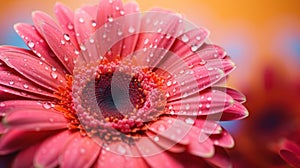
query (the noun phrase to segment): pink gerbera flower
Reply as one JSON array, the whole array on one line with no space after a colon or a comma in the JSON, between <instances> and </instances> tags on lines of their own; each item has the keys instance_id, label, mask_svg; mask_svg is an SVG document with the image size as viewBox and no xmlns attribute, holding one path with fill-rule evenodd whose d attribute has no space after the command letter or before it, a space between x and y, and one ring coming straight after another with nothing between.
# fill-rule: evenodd
<instances>
[{"instance_id":1,"label":"pink gerbera flower","mask_svg":"<svg viewBox=\"0 0 300 168\"><path fill-rule=\"evenodd\" d=\"M225 150L234 146L234 141L230 134L219 125L218 121L234 120L246 117L248 113L242 104L245 100L242 94L232 89L222 86L227 76L234 68L232 61L219 46L207 43L208 32L204 29L196 27L184 20L177 14L167 11L155 9L140 15L137 4L131 3L122 4L121 0L101 0L99 5L80 8L75 13L61 4L54 6L58 24L46 14L38 11L33 13L34 25L24 24L15 24L15 29L31 50L5 46L0 47L0 91L1 96L0 113L2 117L0 147L0 155L16 154L12 167L108 167L115 164L126 167L184 167L216 165L220 167L227 167L231 165Z\"/></svg>"}]
</instances>

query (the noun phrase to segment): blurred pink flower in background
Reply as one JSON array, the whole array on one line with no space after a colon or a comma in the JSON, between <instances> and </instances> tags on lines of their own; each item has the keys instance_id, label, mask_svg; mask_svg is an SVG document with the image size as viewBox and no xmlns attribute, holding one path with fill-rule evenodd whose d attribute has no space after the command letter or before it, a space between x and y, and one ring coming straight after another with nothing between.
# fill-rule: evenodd
<instances>
[{"instance_id":1,"label":"blurred pink flower in background","mask_svg":"<svg viewBox=\"0 0 300 168\"><path fill-rule=\"evenodd\" d=\"M12 167L57 167L107 167L117 163L126 167L185 167L206 166L230 167L231 163L225 148L234 147L233 137L217 122L242 119L249 114L242 104L245 100L244 96L237 91L221 85L234 68L234 64L221 47L207 43L208 31L202 28L187 30L182 25L182 18L168 11L160 10L153 10L139 18L137 4L131 3L122 4L120 0L101 0L99 6L94 5L82 7L74 13L68 8L59 3L54 8L59 27L49 15L39 11L33 13L34 26L27 24L16 24L15 28L30 50L7 46L0 47L1 72L0 87L1 94L0 111L2 117L0 147L0 154L5 155L12 154L16 155L12 163ZM126 89L126 80L129 85L128 99L122 94ZM118 35L124 39L112 42ZM113 97L115 89L118 97ZM187 164L185 156L189 156Z\"/></svg>"}]
</instances>

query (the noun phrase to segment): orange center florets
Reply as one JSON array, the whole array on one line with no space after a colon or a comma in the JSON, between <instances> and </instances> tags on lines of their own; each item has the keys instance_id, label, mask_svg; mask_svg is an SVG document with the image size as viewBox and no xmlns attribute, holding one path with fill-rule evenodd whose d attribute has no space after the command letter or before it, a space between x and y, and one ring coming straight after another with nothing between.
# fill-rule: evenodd
<instances>
[{"instance_id":1,"label":"orange center florets","mask_svg":"<svg viewBox=\"0 0 300 168\"><path fill-rule=\"evenodd\" d=\"M157 76L150 68L139 66L135 66L130 63L123 63L117 60L115 61L101 60L98 65L86 65L74 70L73 80L71 76L67 76L68 83L66 87L62 87L56 95L60 101L57 104L56 109L63 112L69 121L69 128L72 129L76 128L82 131L83 135L96 136L106 140L111 140L120 139L120 135L127 137L141 136L147 128L148 124L156 121L159 117L165 113L166 98L164 91L166 86L164 84L164 78Z\"/></svg>"}]
</instances>

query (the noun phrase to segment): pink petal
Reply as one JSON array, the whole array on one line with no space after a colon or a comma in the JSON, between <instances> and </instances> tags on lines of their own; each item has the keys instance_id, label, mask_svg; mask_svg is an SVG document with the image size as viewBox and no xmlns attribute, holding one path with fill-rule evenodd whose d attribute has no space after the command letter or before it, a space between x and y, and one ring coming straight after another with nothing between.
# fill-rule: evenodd
<instances>
[{"instance_id":1,"label":"pink petal","mask_svg":"<svg viewBox=\"0 0 300 168\"><path fill-rule=\"evenodd\" d=\"M62 131L62 132L49 138L42 143L39 149L35 155L34 160L34 165L37 167L54 167L58 166L60 156L63 151L63 150L70 140L75 135L70 132L71 131L65 130L67 131Z\"/></svg>"},{"instance_id":2,"label":"pink petal","mask_svg":"<svg viewBox=\"0 0 300 168\"><path fill-rule=\"evenodd\" d=\"M27 147L36 143L57 132L55 131L47 131L43 132L31 131L15 130L11 130L9 131L1 137L0 142L0 153L1 155L8 154Z\"/></svg>"},{"instance_id":3,"label":"pink petal","mask_svg":"<svg viewBox=\"0 0 300 168\"><path fill-rule=\"evenodd\" d=\"M71 43L71 41L66 39L64 34L57 25L52 19L52 18L44 13L40 12L34 12L33 15L33 20L35 24L35 25L40 33L45 39L49 46L58 58L68 71L70 73L72 73L74 66L74 60L75 60L77 56L76 57L75 51L77 51L76 47Z\"/></svg>"},{"instance_id":4,"label":"pink petal","mask_svg":"<svg viewBox=\"0 0 300 168\"><path fill-rule=\"evenodd\" d=\"M240 92L236 90L231 88L221 87L214 87L214 89L226 92L228 94L236 101L240 103L244 103L246 100L245 94L244 96L241 92Z\"/></svg>"},{"instance_id":5,"label":"pink petal","mask_svg":"<svg viewBox=\"0 0 300 168\"><path fill-rule=\"evenodd\" d=\"M184 57L189 56L194 54L194 52L198 50L202 45L208 36L209 32L206 30L202 28L197 28L184 33L178 37L174 43L174 44L170 50L171 51L175 53L177 55L181 57ZM202 59L201 56L200 58Z\"/></svg>"},{"instance_id":6,"label":"pink petal","mask_svg":"<svg viewBox=\"0 0 300 168\"><path fill-rule=\"evenodd\" d=\"M118 38L118 27L122 27L122 23L120 26L115 20L122 15L125 15L121 13L124 12L123 4L121 0L113 0L115 1L107 0L101 0L98 7L97 22L97 28L101 27L100 32L98 31L99 38L100 40L102 36L102 41L104 44L107 39L108 43L113 45L108 45L108 47L104 47L105 53L106 53L108 49L110 49L106 56L109 60L113 59L117 56L121 56L122 45L123 41ZM118 8L119 10L115 9ZM103 25L106 24L106 26Z\"/></svg>"},{"instance_id":7,"label":"pink petal","mask_svg":"<svg viewBox=\"0 0 300 168\"><path fill-rule=\"evenodd\" d=\"M116 163L119 167L125 165L125 157L122 155L121 155L118 153L111 152L107 150L104 148L102 148L102 149L96 164L97 164L96 167L99 168L109 168L113 165L116 165Z\"/></svg>"},{"instance_id":8,"label":"pink petal","mask_svg":"<svg viewBox=\"0 0 300 168\"><path fill-rule=\"evenodd\" d=\"M0 100L5 101L5 100L14 99L20 99L21 96L21 98L32 99L44 99L40 96L38 95L34 95L27 93L29 92L19 91L17 90L9 87L0 85Z\"/></svg>"},{"instance_id":9,"label":"pink petal","mask_svg":"<svg viewBox=\"0 0 300 168\"><path fill-rule=\"evenodd\" d=\"M177 15L163 10L157 11L152 10L144 15L142 19L139 38L137 43L136 50L137 60L140 65L146 65L150 67L156 67L161 61L167 53L175 41L175 37L179 35L183 28L181 21L180 23L181 18Z\"/></svg>"},{"instance_id":10,"label":"pink petal","mask_svg":"<svg viewBox=\"0 0 300 168\"><path fill-rule=\"evenodd\" d=\"M60 72L64 72L66 70L65 69L59 61L48 45L41 36L34 26L32 25L27 24L23 23L19 23L19 24L14 25L15 30L19 35L25 41L28 46L36 55L38 57L42 60L41 61L45 62L51 65L55 68Z\"/></svg>"},{"instance_id":11,"label":"pink petal","mask_svg":"<svg viewBox=\"0 0 300 168\"><path fill-rule=\"evenodd\" d=\"M21 50L17 50L17 49L13 51L7 50L5 48L1 48L0 59L6 63L9 67L14 69L15 70L23 76L39 85L43 86L43 87L53 91L55 91L58 87L60 85L59 82L63 84L65 82L65 78L63 74L58 73L55 69L55 72L50 65L46 63L41 61L37 58L33 56L29 53L26 53ZM27 88L26 86L25 89Z\"/></svg>"},{"instance_id":12,"label":"pink petal","mask_svg":"<svg viewBox=\"0 0 300 168\"><path fill-rule=\"evenodd\" d=\"M217 146L218 146L226 148L230 148L234 147L234 145L235 143L233 138L230 133L229 133L224 129L221 130L223 131L219 134L213 134L208 137L213 141L213 143Z\"/></svg>"},{"instance_id":13,"label":"pink petal","mask_svg":"<svg viewBox=\"0 0 300 168\"><path fill-rule=\"evenodd\" d=\"M172 100L178 99L182 97L186 97L193 94L203 90L212 86L222 79L226 75L224 71L232 70L233 66L230 61L224 60L211 60L207 61L205 65L198 64L194 66L190 67L186 65L182 64L174 65L166 68L164 72L158 72L159 74L167 77L170 76L174 78L168 78L167 84L168 88L167 89L167 93L169 93L169 101Z\"/></svg>"},{"instance_id":14,"label":"pink petal","mask_svg":"<svg viewBox=\"0 0 300 168\"><path fill-rule=\"evenodd\" d=\"M224 50L224 49L217 45L213 44L208 44L204 43L195 54L195 56L199 57L204 60L221 59L225 57L226 53Z\"/></svg>"},{"instance_id":15,"label":"pink petal","mask_svg":"<svg viewBox=\"0 0 300 168\"><path fill-rule=\"evenodd\" d=\"M205 133L201 132L201 129L197 128L198 127L193 127L190 131L188 135L190 142L188 146L188 150L191 154L202 157L207 158L211 157L213 156L215 152L213 143Z\"/></svg>"},{"instance_id":16,"label":"pink petal","mask_svg":"<svg viewBox=\"0 0 300 168\"><path fill-rule=\"evenodd\" d=\"M195 121L194 126L198 128L202 131L207 134L220 134L223 130L221 126L215 121L210 120L206 119L197 118Z\"/></svg>"},{"instance_id":17,"label":"pink petal","mask_svg":"<svg viewBox=\"0 0 300 168\"><path fill-rule=\"evenodd\" d=\"M182 167L180 163L179 163L160 148L156 145L149 139L145 138L141 138L140 140L136 142L136 146L143 157L150 166L151 167L156 167L167 168L171 167L173 168Z\"/></svg>"},{"instance_id":18,"label":"pink petal","mask_svg":"<svg viewBox=\"0 0 300 168\"><path fill-rule=\"evenodd\" d=\"M20 107L24 109L22 109L15 110L7 114L5 118L3 120L4 124L10 129L31 130L35 130L39 131L40 130L44 131L45 130L49 130L66 129L67 127L68 122L67 120L61 112L57 112L56 110L52 109L25 109L22 107Z\"/></svg>"},{"instance_id":19,"label":"pink petal","mask_svg":"<svg viewBox=\"0 0 300 168\"><path fill-rule=\"evenodd\" d=\"M169 100L167 105L170 110L166 113L170 114L181 115L190 115L194 116L201 115L208 115L223 112L225 108L226 109L230 107L234 102L234 100L230 96L223 92L216 90L209 90L209 89L197 94L197 93L191 96L185 97L181 99L177 100L170 101Z\"/></svg>"},{"instance_id":20,"label":"pink petal","mask_svg":"<svg viewBox=\"0 0 300 168\"><path fill-rule=\"evenodd\" d=\"M172 141L178 143L183 144L185 145L189 143L189 139L187 138L186 137L187 132L188 133L191 128L191 126L180 120L177 120L173 118L169 117L163 117L159 120L150 125L149 129L160 136L167 138Z\"/></svg>"},{"instance_id":21,"label":"pink petal","mask_svg":"<svg viewBox=\"0 0 300 168\"><path fill-rule=\"evenodd\" d=\"M99 154L101 147L100 145L96 144L93 140L88 137L82 137L80 133L78 132L77 132L74 138L69 142L64 151L61 159L60 162L62 168L70 168L68 167L77 168L88 168L92 166Z\"/></svg>"},{"instance_id":22,"label":"pink petal","mask_svg":"<svg viewBox=\"0 0 300 168\"><path fill-rule=\"evenodd\" d=\"M94 17L94 20L96 20L98 11L98 5L86 5L81 8L81 9L88 13L93 19Z\"/></svg>"},{"instance_id":23,"label":"pink petal","mask_svg":"<svg viewBox=\"0 0 300 168\"><path fill-rule=\"evenodd\" d=\"M95 26L96 24L95 20L84 10L80 9L79 9L75 12L74 23L76 33L80 36L77 36L77 40L80 46L81 45L86 44L91 37L92 33L94 33L96 30ZM84 22L81 21L84 20Z\"/></svg>"},{"instance_id":24,"label":"pink petal","mask_svg":"<svg viewBox=\"0 0 300 168\"><path fill-rule=\"evenodd\" d=\"M298 134L296 134L300 131L296 132L293 133L297 133L292 135L292 140L288 139L285 139L281 142L280 147L279 153L280 155L286 162L295 167L299 167L300 165L300 147L298 143L300 142L296 141L292 141L293 139L297 140L298 136Z\"/></svg>"},{"instance_id":25,"label":"pink petal","mask_svg":"<svg viewBox=\"0 0 300 168\"><path fill-rule=\"evenodd\" d=\"M214 156L210 158L206 158L205 160L214 165L221 168L228 168L232 167L232 163L230 158L229 157L227 153L223 148L217 147L214 149L216 150Z\"/></svg>"},{"instance_id":26,"label":"pink petal","mask_svg":"<svg viewBox=\"0 0 300 168\"><path fill-rule=\"evenodd\" d=\"M100 59L98 55L102 55L98 53L99 51L96 45L101 45L101 42L95 37L94 33L96 30L96 24L95 20L84 10L80 9L76 11L75 16L74 22L75 30L77 35L77 40L81 50L80 54L81 54L79 59L83 59L85 63L91 63L96 61ZM84 20L84 22L81 21Z\"/></svg>"},{"instance_id":27,"label":"pink petal","mask_svg":"<svg viewBox=\"0 0 300 168\"><path fill-rule=\"evenodd\" d=\"M169 139L162 136L157 135L149 131L145 133L148 135L149 139L150 139L159 146L164 149L175 153L179 153L185 151L186 147L185 145L182 145L170 140Z\"/></svg>"},{"instance_id":28,"label":"pink petal","mask_svg":"<svg viewBox=\"0 0 300 168\"><path fill-rule=\"evenodd\" d=\"M40 147L40 143L37 144L29 147L24 150L23 150L19 153L17 155L12 164L12 167L15 168L33 167L33 158L36 152L39 148Z\"/></svg>"},{"instance_id":29,"label":"pink petal","mask_svg":"<svg viewBox=\"0 0 300 168\"><path fill-rule=\"evenodd\" d=\"M74 21L74 14L71 9L59 2L55 4L55 14L58 21L63 32L68 35L71 42L76 48L78 48L78 44L76 40L76 32L75 34L73 19Z\"/></svg>"},{"instance_id":30,"label":"pink petal","mask_svg":"<svg viewBox=\"0 0 300 168\"><path fill-rule=\"evenodd\" d=\"M103 147L99 156L96 164L95 167L100 168L111 167L111 165L115 165L117 162L119 167L129 168L134 167L138 167L145 168L149 166L146 163L142 158L139 153L135 145L129 145L125 143L121 142L115 142Z\"/></svg>"},{"instance_id":31,"label":"pink petal","mask_svg":"<svg viewBox=\"0 0 300 168\"><path fill-rule=\"evenodd\" d=\"M220 119L221 121L238 120L242 119L248 116L249 114L248 110L241 104L237 102L236 101L233 105L226 109L225 110L222 114L221 118Z\"/></svg>"},{"instance_id":32,"label":"pink petal","mask_svg":"<svg viewBox=\"0 0 300 168\"><path fill-rule=\"evenodd\" d=\"M26 92L28 92L28 94L32 94L35 96L40 95L42 100L44 97L50 98L54 98L54 97L53 93L52 93L47 90L42 88L31 81L16 73L14 73L12 69L9 71L0 71L0 84L4 86L9 87L16 90Z\"/></svg>"},{"instance_id":33,"label":"pink petal","mask_svg":"<svg viewBox=\"0 0 300 168\"><path fill-rule=\"evenodd\" d=\"M130 15L131 16L126 16L126 21L124 26L123 31L127 31L130 30L130 26L134 25L135 29L138 30L140 29L140 14L136 13L138 12L138 4L133 2L129 2L124 5L124 10L126 14ZM121 57L125 57L131 54L134 50L135 49L138 38L138 34L133 34L123 39L123 47ZM125 49L124 47L125 45Z\"/></svg>"}]
</instances>

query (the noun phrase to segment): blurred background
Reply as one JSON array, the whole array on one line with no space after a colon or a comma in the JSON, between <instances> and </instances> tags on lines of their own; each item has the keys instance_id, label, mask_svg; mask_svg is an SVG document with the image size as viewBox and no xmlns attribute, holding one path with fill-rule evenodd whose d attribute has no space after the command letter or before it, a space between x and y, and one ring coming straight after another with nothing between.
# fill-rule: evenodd
<instances>
[{"instance_id":1,"label":"blurred background","mask_svg":"<svg viewBox=\"0 0 300 168\"><path fill-rule=\"evenodd\" d=\"M153 7L160 7L169 9L182 14L189 20L197 25L205 27L211 31L210 40L215 43L225 48L227 52L232 58L237 65L237 68L230 77L228 85L243 92L247 97L246 105L251 115L246 119L238 122L222 123L235 136L236 142L236 147L230 151L235 167L287 167L285 163L279 158L276 152L276 144L284 137L291 132L299 128L300 108L300 16L300 0L281 0L275 1L271 0L251 1L229 0L174 0L170 1L152 0L136 0L140 5L141 10L145 11ZM54 16L53 8L55 0L40 1L28 0L13 0L7 1L1 0L0 13L0 44L13 45L22 47L26 47L13 30L13 23L22 22L32 23L31 18L31 12L34 10L42 10ZM62 2L75 9L82 5L90 3L96 4L98 0L60 0Z\"/></svg>"}]
</instances>

